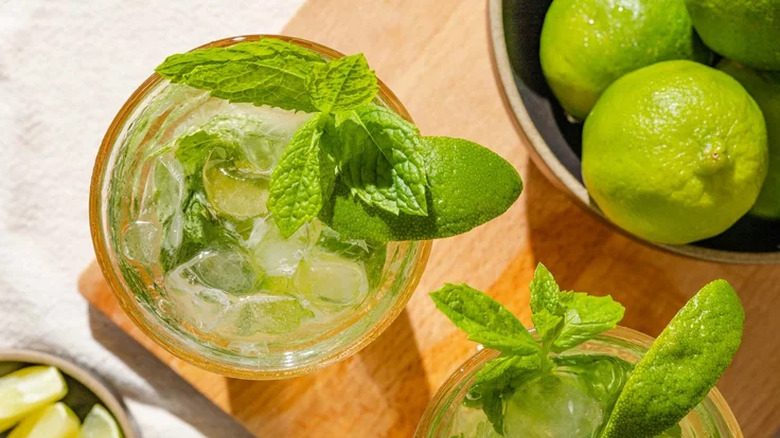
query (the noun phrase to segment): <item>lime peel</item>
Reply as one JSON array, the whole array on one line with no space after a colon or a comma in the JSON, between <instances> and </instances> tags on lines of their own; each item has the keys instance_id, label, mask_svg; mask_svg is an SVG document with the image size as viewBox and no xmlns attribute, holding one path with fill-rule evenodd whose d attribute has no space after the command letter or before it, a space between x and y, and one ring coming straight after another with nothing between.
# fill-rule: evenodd
<instances>
[{"instance_id":1,"label":"lime peel","mask_svg":"<svg viewBox=\"0 0 780 438\"><path fill-rule=\"evenodd\" d=\"M716 280L706 285L678 312L637 365L626 383L617 401L601 438L634 438L653 437L674 426L704 399L731 362L741 342L744 322L744 311L735 290L724 280Z\"/></svg>"}]
</instances>

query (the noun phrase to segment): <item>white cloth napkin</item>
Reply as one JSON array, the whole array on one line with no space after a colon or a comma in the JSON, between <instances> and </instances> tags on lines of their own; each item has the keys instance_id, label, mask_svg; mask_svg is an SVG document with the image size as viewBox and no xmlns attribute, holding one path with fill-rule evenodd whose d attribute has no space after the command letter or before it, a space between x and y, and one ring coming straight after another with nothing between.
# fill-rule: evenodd
<instances>
[{"instance_id":1,"label":"white cloth napkin","mask_svg":"<svg viewBox=\"0 0 780 438\"><path fill-rule=\"evenodd\" d=\"M122 393L144 437L240 437L250 435L96 311L91 309L75 289L78 276L94 257L88 227L88 192L93 161L105 130L124 101L166 56L227 36L258 33L278 33L304 0L161 1L141 0L0 0L0 348L31 348L52 352L91 368Z\"/></svg>"}]
</instances>

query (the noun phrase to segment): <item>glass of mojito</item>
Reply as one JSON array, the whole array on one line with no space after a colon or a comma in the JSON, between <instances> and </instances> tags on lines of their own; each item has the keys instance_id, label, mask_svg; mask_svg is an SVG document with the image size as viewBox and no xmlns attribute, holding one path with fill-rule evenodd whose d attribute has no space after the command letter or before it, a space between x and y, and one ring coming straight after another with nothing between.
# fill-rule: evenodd
<instances>
[{"instance_id":1,"label":"glass of mojito","mask_svg":"<svg viewBox=\"0 0 780 438\"><path fill-rule=\"evenodd\" d=\"M377 337L401 312L422 275L431 247L430 239L462 233L502 213L518 196L522 185L513 168L487 149L464 140L422 137L402 104L368 67L362 55L344 56L318 44L289 37L247 36L216 41L189 52L169 57L123 106L106 133L96 161L91 189L90 216L93 240L101 270L124 311L148 335L171 353L211 371L242 378L273 379L303 374L349 356ZM458 184L479 193L489 184L450 177L476 156L481 157L471 169L474 175L491 175L501 186L491 206L479 207Z\"/></svg>"},{"instance_id":2,"label":"glass of mojito","mask_svg":"<svg viewBox=\"0 0 780 438\"><path fill-rule=\"evenodd\" d=\"M430 241L378 242L344 238L315 218L285 238L266 207L270 176L296 129L312 115L306 112L234 102L211 96L209 92L170 82L154 74L131 96L108 130L97 159L92 188L91 219L99 263L123 309L145 333L177 355L216 372L239 377L273 378L305 373L349 355L376 337L400 313L422 274L431 248ZM188 169L186 149L194 150L212 139L240 144L240 150L230 157L218 146L204 145L206 160ZM390 90L381 85L375 101L409 119L409 114ZM314 43L288 38L284 39L330 59L340 54ZM248 39L226 39L211 43L209 47L226 47ZM211 221L198 224L204 216Z\"/></svg>"},{"instance_id":3,"label":"glass of mojito","mask_svg":"<svg viewBox=\"0 0 780 438\"><path fill-rule=\"evenodd\" d=\"M449 285L432 295L437 307L474 340L492 348L482 348L445 381L426 409L415 436L419 438L644 438L692 438L743 437L742 432L730 409L714 384L731 361L741 339L743 313L733 289L723 280L713 282L703 288L678 314L656 340L639 332L616 325L625 310L608 296L600 297L574 292L561 292L541 264L531 285L532 320L537 329L524 330L518 320L502 306L485 295L464 285Z\"/></svg>"},{"instance_id":4,"label":"glass of mojito","mask_svg":"<svg viewBox=\"0 0 780 438\"><path fill-rule=\"evenodd\" d=\"M510 418L517 417L540 424L555 421L560 421L559 427L572 429L556 436L560 429L517 436L542 437L566 436L574 438L595 436L592 431L597 430L606 419L608 401L591 393L620 388L626 380L633 365L642 358L653 341L651 337L624 327L617 327L561 355L559 359L566 366L560 370L560 380L546 388L542 384L528 388L516 396L518 403L523 396L529 399L517 404L511 397L504 415ZM500 352L490 349L482 349L460 367L440 388L426 410L416 433L417 438L498 438L502 436L509 438L515 435L498 435L483 410L468 400L469 389L474 385L475 375L491 360L499 356ZM717 388L713 388L703 400L673 430L663 433L659 437L703 438L708 437L741 437L742 433L729 407ZM560 402L570 402L571 409L556 411L544 403L554 396Z\"/></svg>"}]
</instances>

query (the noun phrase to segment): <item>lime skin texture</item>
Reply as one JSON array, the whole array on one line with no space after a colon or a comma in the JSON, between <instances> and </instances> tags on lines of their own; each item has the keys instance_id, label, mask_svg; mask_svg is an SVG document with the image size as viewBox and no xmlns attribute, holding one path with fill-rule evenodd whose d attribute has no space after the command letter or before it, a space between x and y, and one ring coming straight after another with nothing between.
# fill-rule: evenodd
<instances>
[{"instance_id":1,"label":"lime skin texture","mask_svg":"<svg viewBox=\"0 0 780 438\"><path fill-rule=\"evenodd\" d=\"M686 4L696 30L705 44L720 55L757 69L780 70L780 1L776 0L686 0Z\"/></svg>"},{"instance_id":2,"label":"lime skin texture","mask_svg":"<svg viewBox=\"0 0 780 438\"><path fill-rule=\"evenodd\" d=\"M675 425L691 411L707 395L730 364L740 345L744 329L744 311L738 295L726 280L715 280L702 288L677 314L670 322L637 365L623 388L601 437L606 438L650 438Z\"/></svg>"},{"instance_id":3,"label":"lime skin texture","mask_svg":"<svg viewBox=\"0 0 780 438\"><path fill-rule=\"evenodd\" d=\"M695 34L683 0L554 0L547 12L541 33L540 48L540 61L544 75L553 92L567 113L580 120L584 120L602 92L614 81L630 71L661 61L679 59L694 59L708 62L710 54Z\"/></svg>"},{"instance_id":4,"label":"lime skin texture","mask_svg":"<svg viewBox=\"0 0 780 438\"><path fill-rule=\"evenodd\" d=\"M717 68L739 81L748 92L756 101L762 111L766 123L769 155L769 164L768 173L761 191L755 204L750 211L751 215L771 220L780 219L780 72L764 71L755 70L733 61L725 59L718 64Z\"/></svg>"},{"instance_id":5,"label":"lime skin texture","mask_svg":"<svg viewBox=\"0 0 780 438\"><path fill-rule=\"evenodd\" d=\"M753 206L766 176L768 158L766 126L758 105L738 82L725 73L691 61L678 60L658 63L627 74L615 82L606 90L586 121L583 133L582 171L585 184L593 200L610 220L631 233L650 241L666 244L683 244L715 236L731 226Z\"/></svg>"}]
</instances>

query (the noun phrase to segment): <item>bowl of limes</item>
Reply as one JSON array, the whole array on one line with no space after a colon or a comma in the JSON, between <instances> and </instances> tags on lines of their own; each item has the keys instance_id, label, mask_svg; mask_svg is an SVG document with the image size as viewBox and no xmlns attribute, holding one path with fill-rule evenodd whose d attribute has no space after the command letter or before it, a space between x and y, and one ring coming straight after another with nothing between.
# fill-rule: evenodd
<instances>
[{"instance_id":1,"label":"bowl of limes","mask_svg":"<svg viewBox=\"0 0 780 438\"><path fill-rule=\"evenodd\" d=\"M532 158L545 175L585 208L632 237L670 251L700 259L736 263L780 263L780 3L775 0L490 0L489 10L494 62L507 104L529 141Z\"/></svg>"},{"instance_id":2,"label":"bowl of limes","mask_svg":"<svg viewBox=\"0 0 780 438\"><path fill-rule=\"evenodd\" d=\"M121 402L108 387L82 368L63 359L40 352L28 350L2 350L0 354L0 438L136 438L140 436Z\"/></svg>"}]
</instances>

